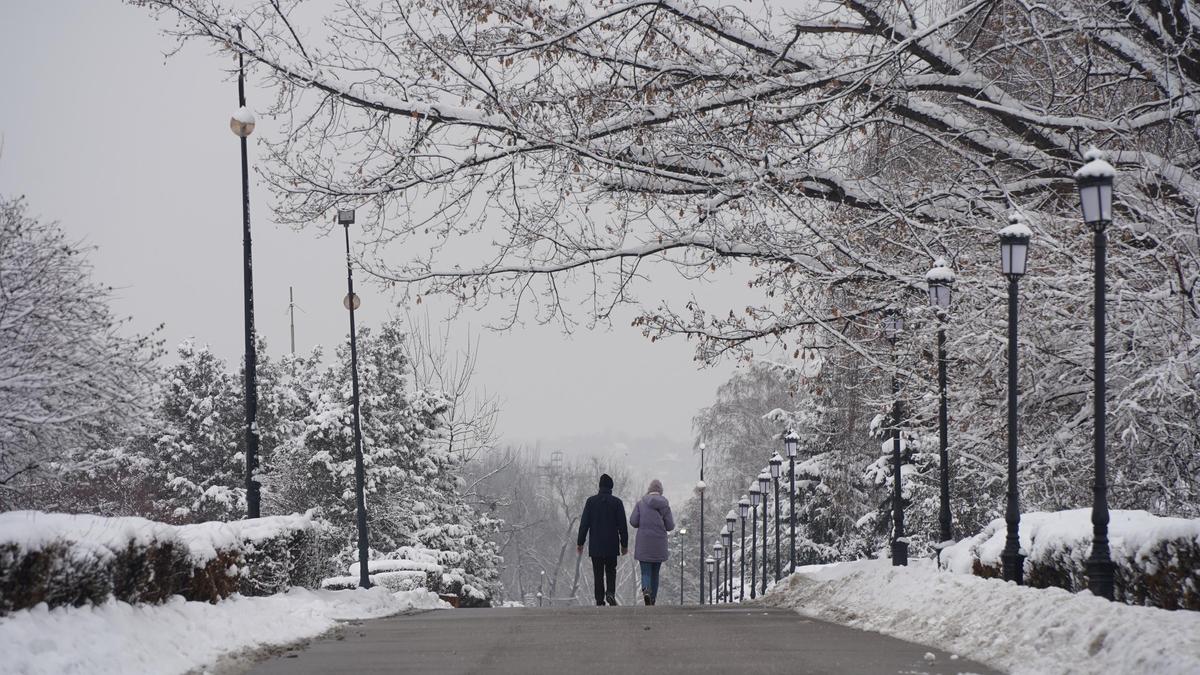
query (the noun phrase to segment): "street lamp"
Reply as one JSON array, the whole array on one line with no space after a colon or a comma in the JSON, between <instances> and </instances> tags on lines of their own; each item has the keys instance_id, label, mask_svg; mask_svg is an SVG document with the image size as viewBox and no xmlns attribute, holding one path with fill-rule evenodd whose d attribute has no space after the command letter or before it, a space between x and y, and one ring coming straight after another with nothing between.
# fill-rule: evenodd
<instances>
[{"instance_id":1,"label":"street lamp","mask_svg":"<svg viewBox=\"0 0 1200 675\"><path fill-rule=\"evenodd\" d=\"M705 559L705 564L709 578L709 589L711 593L713 586L713 579L715 559L710 556ZM701 604L704 604L703 598ZM703 575L700 576L703 580ZM701 585L703 585L702 581Z\"/></svg>"},{"instance_id":2,"label":"street lamp","mask_svg":"<svg viewBox=\"0 0 1200 675\"><path fill-rule=\"evenodd\" d=\"M789 510L790 552L790 572L794 574L796 567L795 528L796 524L795 507L796 502L795 479L795 460L798 450L798 444L799 438L794 431L789 429L784 437L785 452L789 460L789 497L790 501Z\"/></svg>"},{"instance_id":3,"label":"street lamp","mask_svg":"<svg viewBox=\"0 0 1200 675\"><path fill-rule=\"evenodd\" d=\"M687 532L686 528L680 528L677 532L679 539L679 545L678 547L680 576L679 579L680 603L681 607L684 603L684 557L683 553L684 543L684 536Z\"/></svg>"},{"instance_id":4,"label":"street lamp","mask_svg":"<svg viewBox=\"0 0 1200 675\"><path fill-rule=\"evenodd\" d=\"M765 595L767 590L768 564L768 491L770 484L770 475L765 469L757 477L758 485L762 500L763 528L762 565L761 594Z\"/></svg>"},{"instance_id":5,"label":"street lamp","mask_svg":"<svg viewBox=\"0 0 1200 675\"><path fill-rule=\"evenodd\" d=\"M745 572L746 566L745 555L745 522L750 510L750 502L747 496L743 495L738 502L738 510L740 518L741 529L740 542L740 549L741 553L740 558L739 600L744 600L745 596Z\"/></svg>"},{"instance_id":6,"label":"street lamp","mask_svg":"<svg viewBox=\"0 0 1200 675\"><path fill-rule=\"evenodd\" d=\"M774 486L774 507L775 511L774 518L775 540L775 580L778 581L782 575L780 570L781 560L780 519L779 480L783 461L780 455L776 451L769 460L769 468Z\"/></svg>"},{"instance_id":7,"label":"street lamp","mask_svg":"<svg viewBox=\"0 0 1200 675\"><path fill-rule=\"evenodd\" d=\"M1019 536L1020 513L1017 483L1017 360L1018 280L1026 271L1028 249L1032 233L1020 214L1014 212L1010 217L1010 224L998 232L1001 246L1002 272L1008 279L1008 455L1006 525L1006 543L1001 555L1003 580L1023 584L1023 557L1020 553Z\"/></svg>"},{"instance_id":8,"label":"street lamp","mask_svg":"<svg viewBox=\"0 0 1200 675\"><path fill-rule=\"evenodd\" d=\"M1115 170L1103 157L1103 153L1093 147L1085 156L1087 163L1074 173L1080 195L1083 220L1093 230L1094 246L1094 411L1094 473L1092 518L1094 535L1092 552L1087 562L1089 586L1094 594L1112 600L1114 596L1114 566L1110 554L1108 536L1109 514L1107 500L1106 457L1106 378L1105 345L1106 333L1105 306L1106 228L1112 221L1112 201Z\"/></svg>"},{"instance_id":9,"label":"street lamp","mask_svg":"<svg viewBox=\"0 0 1200 675\"><path fill-rule=\"evenodd\" d=\"M722 582L723 578L721 572L721 566L724 556L724 547L719 539L712 547L717 561L716 573L717 584L714 588L717 603L722 602Z\"/></svg>"},{"instance_id":10,"label":"street lamp","mask_svg":"<svg viewBox=\"0 0 1200 675\"><path fill-rule=\"evenodd\" d=\"M893 308L885 313L883 321L884 333L892 347L894 369L892 375L892 444L893 466L893 536L891 547L893 566L907 566L908 545L905 540L904 527L904 516L902 490L902 459L900 429L899 381L895 369L896 353L895 346L904 327L903 316Z\"/></svg>"},{"instance_id":11,"label":"street lamp","mask_svg":"<svg viewBox=\"0 0 1200 675\"><path fill-rule=\"evenodd\" d=\"M762 494L761 490L757 485L757 481L753 481L749 491L750 507L755 510L751 513L752 517L752 542L751 551L752 555L751 566L751 599L757 598L757 525L758 521L757 510L761 502Z\"/></svg>"},{"instance_id":12,"label":"street lamp","mask_svg":"<svg viewBox=\"0 0 1200 675\"><path fill-rule=\"evenodd\" d=\"M940 504L939 515L940 537L943 546L953 539L949 498L948 437L947 374L945 338L945 323L946 315L951 303L951 289L956 277L944 260L939 258L925 275L930 303L936 312L939 320L937 341L938 347L939 427L940 473Z\"/></svg>"},{"instance_id":13,"label":"street lamp","mask_svg":"<svg viewBox=\"0 0 1200 675\"><path fill-rule=\"evenodd\" d=\"M732 592L732 576L733 560L732 531L731 524L723 527L721 534L726 552L726 577L724 581L725 585L725 596L730 603L733 599Z\"/></svg>"},{"instance_id":14,"label":"street lamp","mask_svg":"<svg viewBox=\"0 0 1200 675\"><path fill-rule=\"evenodd\" d=\"M246 449L245 453L245 479L247 518L256 518L260 516L260 485L255 476L258 467L259 433L257 422L256 342L255 338L251 225L250 220L248 156L247 140L255 127L255 116L246 106L245 96L243 55L239 50L238 99L239 107L231 117L230 126L233 133L239 137L242 186L244 323L244 402ZM238 42L241 43L241 27L237 26ZM364 569L363 578L367 575Z\"/></svg>"},{"instance_id":15,"label":"street lamp","mask_svg":"<svg viewBox=\"0 0 1200 675\"><path fill-rule=\"evenodd\" d=\"M728 551L730 551L730 560L725 570L726 577L730 578L730 597L733 598L733 529L738 523L738 515L737 508L731 508L729 513L725 513L725 528L728 533L725 539L725 544Z\"/></svg>"},{"instance_id":16,"label":"street lamp","mask_svg":"<svg viewBox=\"0 0 1200 675\"><path fill-rule=\"evenodd\" d=\"M365 499L365 475L360 422L360 400L357 367L357 352L355 314L361 303L353 288L352 263L350 249L349 226L355 222L355 211L351 209L338 209L336 216L337 223L344 226L346 255L348 292L343 302L349 313L351 356L351 363L353 426L355 469L355 491L360 577L360 586L366 588L371 585L367 574L369 545Z\"/></svg>"},{"instance_id":17,"label":"street lamp","mask_svg":"<svg viewBox=\"0 0 1200 675\"><path fill-rule=\"evenodd\" d=\"M701 453L700 472L700 480L697 482L695 490L699 497L700 505L700 533L699 542L701 559L705 559L705 525L704 514L705 500L704 495L706 488L706 484L704 480L705 458L706 443L701 442L699 448ZM699 587L700 604L704 604L705 600L704 585L704 580L703 575L701 575Z\"/></svg>"}]
</instances>

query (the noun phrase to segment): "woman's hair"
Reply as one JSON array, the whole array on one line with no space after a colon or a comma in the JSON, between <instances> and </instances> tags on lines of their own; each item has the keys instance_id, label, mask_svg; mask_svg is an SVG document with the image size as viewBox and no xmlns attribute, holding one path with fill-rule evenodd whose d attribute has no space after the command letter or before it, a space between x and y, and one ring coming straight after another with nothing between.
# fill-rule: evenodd
<instances>
[{"instance_id":1,"label":"woman's hair","mask_svg":"<svg viewBox=\"0 0 1200 675\"><path fill-rule=\"evenodd\" d=\"M662 495L663 491L663 487L661 481L657 479L652 479L649 485L648 493L656 492Z\"/></svg>"}]
</instances>

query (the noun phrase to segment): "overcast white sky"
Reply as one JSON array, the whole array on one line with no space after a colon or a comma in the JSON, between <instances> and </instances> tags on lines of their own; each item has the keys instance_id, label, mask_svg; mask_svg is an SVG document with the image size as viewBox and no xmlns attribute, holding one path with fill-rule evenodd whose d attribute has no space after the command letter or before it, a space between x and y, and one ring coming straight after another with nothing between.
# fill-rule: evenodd
<instances>
[{"instance_id":1,"label":"overcast white sky","mask_svg":"<svg viewBox=\"0 0 1200 675\"><path fill-rule=\"evenodd\" d=\"M174 46L145 11L111 0L6 0L0 6L0 54L4 88L0 103L0 193L27 195L31 213L53 220L100 249L93 255L97 278L118 288L117 312L133 316L135 329L145 331L163 322L168 346L193 336L233 363L243 352L239 147L227 124L236 103L236 84L225 71L234 63L196 43L169 59L162 55ZM614 451L642 471L684 475L692 473L690 421L697 409L707 404L732 367L698 370L689 344L679 339L651 344L622 316L611 331L580 331L568 337L552 326L526 326L500 335L477 328L493 318L467 313L448 327L457 336L471 331L481 337L478 384L505 400L500 429L507 440L580 454ZM298 305L297 348L332 347L346 332L343 242L273 225L264 187L254 185L251 190L257 327L276 355L288 349L288 286L294 286ZM378 289L362 283L359 320L373 325L400 309ZM639 293L643 301L656 305L660 297L678 297L683 284L667 276ZM247 94L251 108L270 99L250 82ZM269 121L260 117L257 134L271 134Z\"/></svg>"}]
</instances>

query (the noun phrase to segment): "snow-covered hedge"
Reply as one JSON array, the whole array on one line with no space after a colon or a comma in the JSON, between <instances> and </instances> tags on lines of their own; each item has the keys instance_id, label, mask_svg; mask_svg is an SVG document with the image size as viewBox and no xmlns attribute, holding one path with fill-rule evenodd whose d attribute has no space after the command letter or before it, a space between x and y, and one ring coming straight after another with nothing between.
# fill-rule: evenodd
<instances>
[{"instance_id":1,"label":"snow-covered hedge","mask_svg":"<svg viewBox=\"0 0 1200 675\"><path fill-rule=\"evenodd\" d=\"M247 595L267 595L296 585L314 587L326 571L320 560L328 557L322 550L323 527L311 514L273 517L237 522L174 526L134 517L109 518L97 516L18 511L0 513L0 614L44 603L50 606L97 604L111 598L131 603L160 603L174 595L213 602L237 592Z\"/></svg>"},{"instance_id":2,"label":"snow-covered hedge","mask_svg":"<svg viewBox=\"0 0 1200 675\"><path fill-rule=\"evenodd\" d=\"M1115 584L1116 599L1131 604L1173 609L1200 610L1200 519L1186 519L1155 516L1144 511L1111 511L1109 530L1111 556L1116 565ZM1091 509L1021 514L1020 545L1025 556L1024 579L1026 585L1037 588L1056 587L1075 592L1087 589L1087 560L1091 553L1092 536ZM996 518L981 532L944 550L941 555L940 567L954 572L997 578L1001 576L1001 555L1006 534L1005 520Z\"/></svg>"},{"instance_id":3,"label":"snow-covered hedge","mask_svg":"<svg viewBox=\"0 0 1200 675\"><path fill-rule=\"evenodd\" d=\"M486 593L467 583L467 576L462 568L453 566L460 561L461 555L452 551L441 551L413 546L404 546L382 558L374 559L368 562L369 579L372 584L382 586L394 592L423 589L442 595L459 597L460 607L489 606L491 600ZM358 587L360 566L357 562L349 565L346 575L327 578L320 583L322 587L328 589L350 589Z\"/></svg>"}]
</instances>

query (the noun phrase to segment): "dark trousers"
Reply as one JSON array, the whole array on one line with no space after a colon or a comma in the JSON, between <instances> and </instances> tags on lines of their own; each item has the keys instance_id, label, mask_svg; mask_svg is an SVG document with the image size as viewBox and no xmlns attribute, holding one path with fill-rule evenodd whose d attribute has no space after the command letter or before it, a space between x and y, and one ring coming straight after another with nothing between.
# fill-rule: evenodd
<instances>
[{"instance_id":1,"label":"dark trousers","mask_svg":"<svg viewBox=\"0 0 1200 675\"><path fill-rule=\"evenodd\" d=\"M648 562L642 561L640 564L641 576L642 580L641 585L644 594L648 594L652 600L656 600L659 586L660 573L662 562Z\"/></svg>"},{"instance_id":2,"label":"dark trousers","mask_svg":"<svg viewBox=\"0 0 1200 675\"><path fill-rule=\"evenodd\" d=\"M592 557L594 580L595 599L597 605L605 604L605 593L615 595L617 557Z\"/></svg>"}]
</instances>

